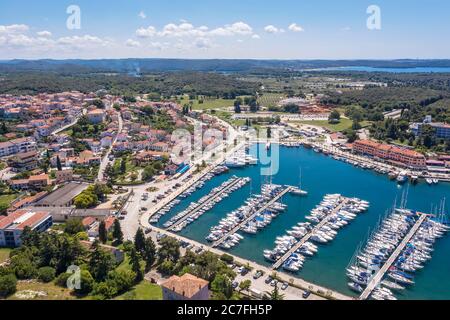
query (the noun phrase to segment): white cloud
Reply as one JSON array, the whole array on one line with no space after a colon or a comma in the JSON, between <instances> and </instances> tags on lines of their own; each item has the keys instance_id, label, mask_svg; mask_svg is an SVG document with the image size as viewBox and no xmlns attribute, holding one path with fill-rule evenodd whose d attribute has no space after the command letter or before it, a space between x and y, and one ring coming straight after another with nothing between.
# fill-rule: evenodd
<instances>
[{"instance_id":1,"label":"white cloud","mask_svg":"<svg viewBox=\"0 0 450 320\"><path fill-rule=\"evenodd\" d=\"M206 38L197 38L194 43L195 47L202 49L206 49L211 47L212 45L210 40Z\"/></svg>"},{"instance_id":2,"label":"white cloud","mask_svg":"<svg viewBox=\"0 0 450 320\"><path fill-rule=\"evenodd\" d=\"M281 30L276 27L272 25L269 25L264 28L264 30L265 32L273 34L280 32L280 31Z\"/></svg>"},{"instance_id":3,"label":"white cloud","mask_svg":"<svg viewBox=\"0 0 450 320\"><path fill-rule=\"evenodd\" d=\"M142 44L138 41L132 39L128 39L125 43L126 46L129 47L140 47L141 45Z\"/></svg>"},{"instance_id":4,"label":"white cloud","mask_svg":"<svg viewBox=\"0 0 450 320\"><path fill-rule=\"evenodd\" d=\"M140 14L139 12L138 17L140 17L142 19L146 19L147 17L144 11L140 11Z\"/></svg>"},{"instance_id":5,"label":"white cloud","mask_svg":"<svg viewBox=\"0 0 450 320\"><path fill-rule=\"evenodd\" d=\"M41 32L37 32L37 35L44 38L48 38L52 37L52 33L48 31L39 31Z\"/></svg>"},{"instance_id":6,"label":"white cloud","mask_svg":"<svg viewBox=\"0 0 450 320\"><path fill-rule=\"evenodd\" d=\"M215 29L210 32L211 35L216 36L224 36L245 35L249 35L253 34L253 30L251 26L241 21L237 22L230 25L225 25L224 27L220 27Z\"/></svg>"},{"instance_id":7,"label":"white cloud","mask_svg":"<svg viewBox=\"0 0 450 320\"><path fill-rule=\"evenodd\" d=\"M146 28L138 28L140 29L136 30L136 34L138 37L145 38L154 37L157 33L156 28L152 26L150 26Z\"/></svg>"},{"instance_id":8,"label":"white cloud","mask_svg":"<svg viewBox=\"0 0 450 320\"><path fill-rule=\"evenodd\" d=\"M257 34L255 34L251 36L253 37L251 38L256 39L260 39L260 36Z\"/></svg>"},{"instance_id":9,"label":"white cloud","mask_svg":"<svg viewBox=\"0 0 450 320\"><path fill-rule=\"evenodd\" d=\"M12 24L14 25L10 25L4 26L6 25L0 25L0 34L8 34L23 33L28 31L29 29L30 28L26 25L22 24Z\"/></svg>"},{"instance_id":10,"label":"white cloud","mask_svg":"<svg viewBox=\"0 0 450 320\"><path fill-rule=\"evenodd\" d=\"M295 32L303 32L304 30L303 28L295 23L292 23L288 28L290 31Z\"/></svg>"},{"instance_id":11,"label":"white cloud","mask_svg":"<svg viewBox=\"0 0 450 320\"><path fill-rule=\"evenodd\" d=\"M108 40L99 38L99 37L89 35L86 35L82 36L72 36L59 38L56 43L61 45L68 46L77 47L96 46L105 46L109 44L110 43Z\"/></svg>"},{"instance_id":12,"label":"white cloud","mask_svg":"<svg viewBox=\"0 0 450 320\"><path fill-rule=\"evenodd\" d=\"M241 21L237 22L213 29L211 29L207 26L203 25L199 27L196 27L192 24L186 21L182 21L180 24L172 23L165 25L159 32L153 25L146 28L141 28L136 31L136 35L139 37L171 37L175 38L190 37L200 38L220 36L253 35L253 30L251 26Z\"/></svg>"}]
</instances>

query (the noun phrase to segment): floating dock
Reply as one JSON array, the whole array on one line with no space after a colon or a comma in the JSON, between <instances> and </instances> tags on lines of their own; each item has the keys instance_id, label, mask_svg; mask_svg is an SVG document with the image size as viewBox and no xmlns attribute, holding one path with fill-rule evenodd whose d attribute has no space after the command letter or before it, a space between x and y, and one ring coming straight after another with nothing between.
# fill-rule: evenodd
<instances>
[{"instance_id":1,"label":"floating dock","mask_svg":"<svg viewBox=\"0 0 450 320\"><path fill-rule=\"evenodd\" d=\"M214 248L220 246L230 235L234 234L241 229L242 225L243 226L252 220L259 214L263 212L275 203L285 195L293 190L293 186L287 186L283 191L276 195L273 199L268 202L261 208L260 209L249 216L242 221L236 226L228 232L221 238L213 243L212 247Z\"/></svg>"},{"instance_id":2,"label":"floating dock","mask_svg":"<svg viewBox=\"0 0 450 320\"><path fill-rule=\"evenodd\" d=\"M329 221L330 217L338 212L349 202L349 198L346 198L331 212L318 224L307 234L296 244L282 257L275 262L272 267L273 270L278 270L288 258L299 249L307 242L309 241L309 240L315 232L323 227Z\"/></svg>"},{"instance_id":3,"label":"floating dock","mask_svg":"<svg viewBox=\"0 0 450 320\"><path fill-rule=\"evenodd\" d=\"M364 290L358 300L367 300L370 296L374 290L379 284L387 272L405 248L406 246L414 236L425 221L429 216L425 214L421 214L420 218L417 221L410 230L403 240L381 268L375 275L372 279L368 284L365 290Z\"/></svg>"},{"instance_id":4,"label":"floating dock","mask_svg":"<svg viewBox=\"0 0 450 320\"><path fill-rule=\"evenodd\" d=\"M231 189L245 179L243 178L236 178L228 185L219 191L209 196L203 203L199 203L195 208L188 212L181 218L178 221L168 228L169 231L173 231L175 229L181 224L191 217L192 215L196 213L210 203Z\"/></svg>"}]
</instances>

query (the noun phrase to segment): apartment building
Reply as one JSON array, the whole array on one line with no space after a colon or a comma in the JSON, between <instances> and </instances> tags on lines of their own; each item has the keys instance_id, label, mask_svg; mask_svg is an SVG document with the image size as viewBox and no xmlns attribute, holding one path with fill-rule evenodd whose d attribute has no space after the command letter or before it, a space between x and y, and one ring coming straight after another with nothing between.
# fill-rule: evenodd
<instances>
[{"instance_id":1,"label":"apartment building","mask_svg":"<svg viewBox=\"0 0 450 320\"><path fill-rule=\"evenodd\" d=\"M353 149L355 152L371 156L405 165L405 166L413 168L426 168L426 159L424 155L415 151L402 148L385 144L378 143L374 141L368 140L362 140L356 141L353 145Z\"/></svg>"},{"instance_id":2,"label":"apartment building","mask_svg":"<svg viewBox=\"0 0 450 320\"><path fill-rule=\"evenodd\" d=\"M25 228L28 227L32 230L39 232L43 232L50 228L53 223L52 216L47 212L37 212L22 210L13 213L8 216L0 216L0 247L19 247L22 243L21 236Z\"/></svg>"}]
</instances>

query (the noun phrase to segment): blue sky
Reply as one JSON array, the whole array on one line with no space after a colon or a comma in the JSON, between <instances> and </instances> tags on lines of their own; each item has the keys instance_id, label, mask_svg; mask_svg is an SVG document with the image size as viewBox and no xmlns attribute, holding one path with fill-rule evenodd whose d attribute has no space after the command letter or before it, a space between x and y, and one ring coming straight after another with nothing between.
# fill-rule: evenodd
<instances>
[{"instance_id":1,"label":"blue sky","mask_svg":"<svg viewBox=\"0 0 450 320\"><path fill-rule=\"evenodd\" d=\"M37 1L11 0L1 0L0 5L0 59L25 58L115 58L138 57L203 58L316 59L346 59L437 58L450 58L450 43L447 38L450 33L450 2L446 0L340 0L279 0L275 1L237 0L220 1L216 0L117 0L113 1L99 0L41 0ZM65 24L69 16L66 12L68 5L77 5L81 11L81 30L69 30ZM377 5L381 11L381 30L368 30L366 22L369 16L366 12L369 5Z\"/></svg>"}]
</instances>

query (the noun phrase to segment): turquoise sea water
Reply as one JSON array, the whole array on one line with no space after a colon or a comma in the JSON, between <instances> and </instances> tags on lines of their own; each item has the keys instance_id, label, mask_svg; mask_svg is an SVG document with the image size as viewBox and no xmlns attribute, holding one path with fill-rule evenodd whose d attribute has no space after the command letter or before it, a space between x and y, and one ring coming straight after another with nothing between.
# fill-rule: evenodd
<instances>
[{"instance_id":1,"label":"turquoise sea water","mask_svg":"<svg viewBox=\"0 0 450 320\"><path fill-rule=\"evenodd\" d=\"M399 73L446 73L450 72L450 67L427 67L405 68L386 68L376 67L354 66L350 66L348 67L324 68L312 70L315 71L348 71L371 72L378 72Z\"/></svg>"},{"instance_id":2,"label":"turquoise sea water","mask_svg":"<svg viewBox=\"0 0 450 320\"><path fill-rule=\"evenodd\" d=\"M395 199L398 204L407 185L401 187L387 177L340 162L307 149L299 148L290 149L281 147L280 152L280 170L273 178L273 183L281 184L298 185L300 178L300 167L302 174L302 187L310 193L307 197L288 195L282 201L288 205L288 210L280 215L267 227L256 235L243 234L245 239L229 253L269 266L263 256L263 250L273 248L276 237L285 235L286 231L299 222L305 221L304 217L329 193L339 193L348 197L357 197L370 202L370 209L340 231L335 240L331 243L320 247L318 254L313 258L308 258L303 268L297 275L305 280L322 285L349 295L353 294L347 287L347 280L345 270L359 244L366 241L369 231L373 230L387 210L393 206ZM252 183L234 193L179 234L206 244L205 238L208 234L210 227L215 225L227 214L240 206L252 191L257 194L260 190L260 185L266 181L260 175L260 165L246 168L229 170L230 172L210 180L203 189L196 192L190 197L185 199L160 221L161 225L192 202L197 200L233 175L252 177ZM400 299L450 299L450 233L445 238L438 240L432 259L416 277L416 284L399 296ZM445 197L450 198L450 184L440 184L436 186L429 186L424 183L409 187L408 208L429 213L432 205L436 206Z\"/></svg>"}]
</instances>

